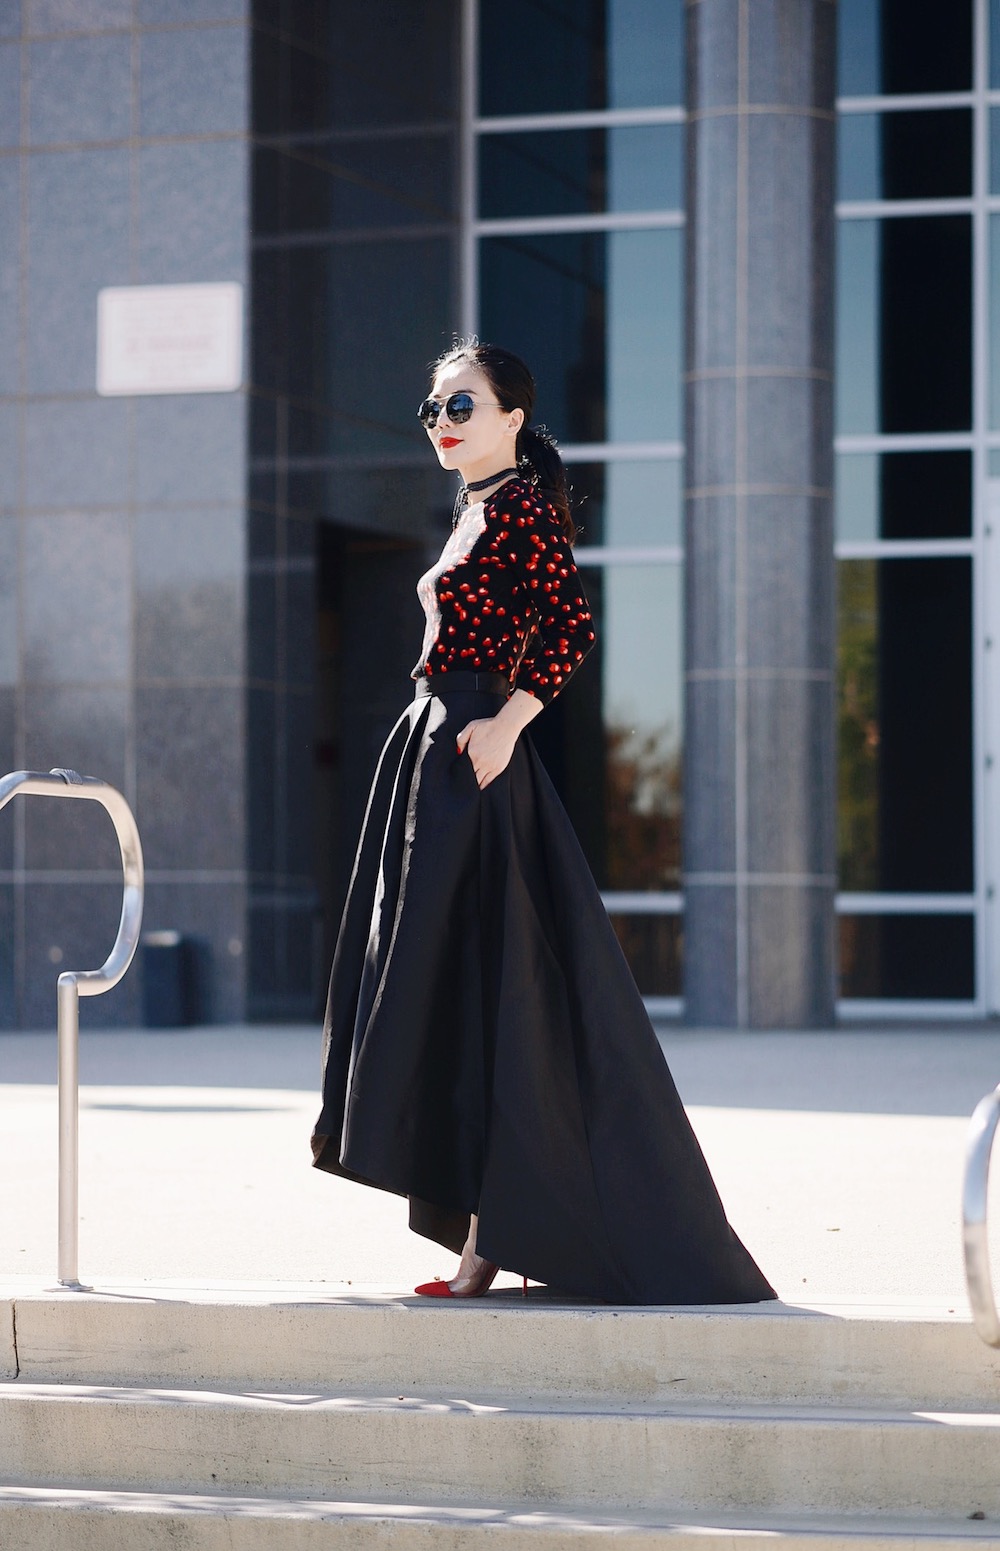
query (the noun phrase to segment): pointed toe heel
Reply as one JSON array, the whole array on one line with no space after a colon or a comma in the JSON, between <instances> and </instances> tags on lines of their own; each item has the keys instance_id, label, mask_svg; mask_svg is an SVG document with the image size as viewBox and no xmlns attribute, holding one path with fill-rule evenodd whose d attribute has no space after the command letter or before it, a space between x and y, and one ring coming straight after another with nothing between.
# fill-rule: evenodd
<instances>
[{"instance_id":1,"label":"pointed toe heel","mask_svg":"<svg viewBox=\"0 0 1000 1551\"><path fill-rule=\"evenodd\" d=\"M450 1298L454 1296L447 1281L436 1280L425 1284L418 1285L414 1290L417 1295L428 1297L445 1298Z\"/></svg>"}]
</instances>

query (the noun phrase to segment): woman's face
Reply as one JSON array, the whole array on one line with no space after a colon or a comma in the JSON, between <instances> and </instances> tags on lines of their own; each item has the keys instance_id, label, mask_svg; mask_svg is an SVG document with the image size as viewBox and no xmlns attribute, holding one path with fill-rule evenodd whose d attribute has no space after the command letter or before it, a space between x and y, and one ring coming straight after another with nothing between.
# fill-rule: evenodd
<instances>
[{"instance_id":1,"label":"woman's face","mask_svg":"<svg viewBox=\"0 0 1000 1551\"><path fill-rule=\"evenodd\" d=\"M434 379L431 395L442 407L436 425L427 432L443 468L460 471L464 480L469 483L516 464L516 436L525 418L522 409L504 411L498 404L491 383L480 369L469 364L455 363L443 368ZM468 393L477 404L470 418L459 425L450 421L445 406L448 397L458 392Z\"/></svg>"}]
</instances>

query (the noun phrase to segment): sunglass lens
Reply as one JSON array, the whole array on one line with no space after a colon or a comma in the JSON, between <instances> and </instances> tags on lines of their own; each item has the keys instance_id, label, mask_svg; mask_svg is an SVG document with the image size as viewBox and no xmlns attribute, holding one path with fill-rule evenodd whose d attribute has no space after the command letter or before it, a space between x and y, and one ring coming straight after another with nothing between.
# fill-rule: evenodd
<instances>
[{"instance_id":1,"label":"sunglass lens","mask_svg":"<svg viewBox=\"0 0 1000 1551\"><path fill-rule=\"evenodd\" d=\"M459 392L450 396L446 405L446 412L449 420L456 424L463 424L469 420L475 408L475 402L467 392Z\"/></svg>"},{"instance_id":2,"label":"sunglass lens","mask_svg":"<svg viewBox=\"0 0 1000 1551\"><path fill-rule=\"evenodd\" d=\"M439 402L427 397L418 407L417 414L420 421L426 429L432 429L436 425L440 410Z\"/></svg>"}]
</instances>

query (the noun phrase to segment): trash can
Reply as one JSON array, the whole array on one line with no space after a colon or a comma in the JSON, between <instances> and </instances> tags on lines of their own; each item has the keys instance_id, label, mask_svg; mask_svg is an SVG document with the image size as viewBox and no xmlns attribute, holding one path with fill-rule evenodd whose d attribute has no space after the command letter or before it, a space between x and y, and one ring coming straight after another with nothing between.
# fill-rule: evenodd
<instances>
[{"instance_id":1,"label":"trash can","mask_svg":"<svg viewBox=\"0 0 1000 1551\"><path fill-rule=\"evenodd\" d=\"M144 1026L151 1028L167 1028L189 1026L194 1020L191 942L176 930L157 930L144 933L140 940L143 1018Z\"/></svg>"}]
</instances>

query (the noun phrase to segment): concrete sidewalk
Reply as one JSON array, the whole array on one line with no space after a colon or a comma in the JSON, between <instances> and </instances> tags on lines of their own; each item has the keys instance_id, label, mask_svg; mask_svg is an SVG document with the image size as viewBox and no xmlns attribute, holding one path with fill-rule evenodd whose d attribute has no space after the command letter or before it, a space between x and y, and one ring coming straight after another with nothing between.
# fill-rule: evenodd
<instances>
[{"instance_id":1,"label":"concrete sidewalk","mask_svg":"<svg viewBox=\"0 0 1000 1551\"><path fill-rule=\"evenodd\" d=\"M417 1281L453 1272L453 1257L408 1232L404 1201L311 1170L307 1138L318 1108L320 1040L317 1028L255 1026L177 1031L84 1032L81 1044L81 1276L98 1286L145 1280L196 1285L290 1283L326 1292L375 1288L406 1294ZM950 1027L917 1031L874 1030L738 1035L660 1027L661 1040L735 1226L786 1302L929 1306L961 1312L965 1306L960 1237L960 1185L968 1118L977 1101L1000 1081L1000 1029ZM0 1035L0 1285L36 1286L54 1280L56 1208L55 1036L51 1034Z\"/></svg>"}]
</instances>

